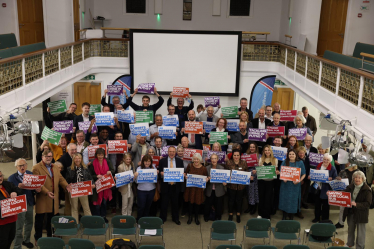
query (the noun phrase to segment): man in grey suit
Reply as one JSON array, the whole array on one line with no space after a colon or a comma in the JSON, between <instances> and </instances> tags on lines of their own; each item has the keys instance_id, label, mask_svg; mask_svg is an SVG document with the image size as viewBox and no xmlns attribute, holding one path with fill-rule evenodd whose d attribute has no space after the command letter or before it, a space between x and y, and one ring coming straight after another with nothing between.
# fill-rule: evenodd
<instances>
[{"instance_id":1,"label":"man in grey suit","mask_svg":"<svg viewBox=\"0 0 374 249\"><path fill-rule=\"evenodd\" d=\"M214 115L214 108L212 106L208 106L206 112L207 110L207 113L203 113L198 117L195 119L198 121L203 121L212 122L216 123L219 118L218 116Z\"/></svg>"}]
</instances>

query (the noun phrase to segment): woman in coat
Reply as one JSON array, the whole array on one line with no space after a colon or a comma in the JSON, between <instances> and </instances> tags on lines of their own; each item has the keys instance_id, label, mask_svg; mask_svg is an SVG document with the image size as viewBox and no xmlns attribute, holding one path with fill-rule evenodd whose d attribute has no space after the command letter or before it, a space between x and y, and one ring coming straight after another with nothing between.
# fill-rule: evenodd
<instances>
[{"instance_id":1,"label":"woman in coat","mask_svg":"<svg viewBox=\"0 0 374 249\"><path fill-rule=\"evenodd\" d=\"M257 208L257 204L259 203L258 184L258 182L257 177L255 173L252 173L251 177L253 180L251 178L251 184L247 187L248 191L248 205L249 203L248 209L244 211L247 213L249 212L252 215L256 212ZM256 154L257 158L258 162L260 160L260 156L258 147L256 143L257 142L250 142L248 149L246 152L247 155ZM257 168L254 167L248 167L248 171L251 172Z\"/></svg>"},{"instance_id":2,"label":"woman in coat","mask_svg":"<svg viewBox=\"0 0 374 249\"><path fill-rule=\"evenodd\" d=\"M122 197L122 215L127 215L131 216L134 197L134 195L132 189L132 183L129 183L129 184L119 187L118 190L121 193ZM128 171L133 171L134 166L132 160L132 155L129 153L125 153L123 157L123 159L122 163L118 166L117 171L118 169L118 173L120 173Z\"/></svg>"},{"instance_id":3,"label":"woman in coat","mask_svg":"<svg viewBox=\"0 0 374 249\"><path fill-rule=\"evenodd\" d=\"M312 133L309 127L305 126L306 120L302 114L299 114L295 116L294 121L292 124L290 121L289 125L288 130L290 129L303 128L307 128L307 135L308 133L311 137L312 135ZM302 140L298 141L299 146L303 146L304 142L305 141Z\"/></svg>"}]
</instances>

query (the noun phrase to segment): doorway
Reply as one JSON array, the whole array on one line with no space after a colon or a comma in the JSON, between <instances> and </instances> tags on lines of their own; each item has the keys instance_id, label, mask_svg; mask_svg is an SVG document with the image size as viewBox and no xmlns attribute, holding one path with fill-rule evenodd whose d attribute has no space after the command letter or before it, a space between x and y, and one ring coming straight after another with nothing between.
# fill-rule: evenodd
<instances>
[{"instance_id":1,"label":"doorway","mask_svg":"<svg viewBox=\"0 0 374 249\"><path fill-rule=\"evenodd\" d=\"M274 106L274 103L278 102L280 105L282 110L293 110L294 106L294 95L295 95L294 91L290 88L282 88L276 87L278 88L274 88L271 106Z\"/></svg>"},{"instance_id":2,"label":"doorway","mask_svg":"<svg viewBox=\"0 0 374 249\"><path fill-rule=\"evenodd\" d=\"M95 83L91 84L90 82L76 82L74 85L74 101L77 105L76 115L80 115L82 112L81 108L82 104L82 103L87 102L91 104L101 104L101 83Z\"/></svg>"},{"instance_id":3,"label":"doorway","mask_svg":"<svg viewBox=\"0 0 374 249\"><path fill-rule=\"evenodd\" d=\"M43 7L42 0L17 0L18 21L19 27L20 46L36 43L43 42L45 41L44 32Z\"/></svg>"},{"instance_id":4,"label":"doorway","mask_svg":"<svg viewBox=\"0 0 374 249\"><path fill-rule=\"evenodd\" d=\"M318 40L317 49L317 55L322 57L326 49L338 53L342 53L344 40L346 21L347 12L348 6L348 0L322 0Z\"/></svg>"}]
</instances>

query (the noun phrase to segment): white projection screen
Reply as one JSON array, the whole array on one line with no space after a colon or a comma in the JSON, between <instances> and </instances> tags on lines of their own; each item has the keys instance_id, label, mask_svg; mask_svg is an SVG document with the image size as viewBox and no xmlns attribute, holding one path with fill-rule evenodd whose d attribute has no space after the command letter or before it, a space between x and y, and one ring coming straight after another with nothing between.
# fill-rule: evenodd
<instances>
[{"instance_id":1,"label":"white projection screen","mask_svg":"<svg viewBox=\"0 0 374 249\"><path fill-rule=\"evenodd\" d=\"M130 29L130 70L133 77L133 90L141 83L155 83L157 90L160 94L169 94L173 89L173 87L189 87L191 95L220 96L238 96L241 53L241 31L188 31L166 30L144 30Z\"/></svg>"}]
</instances>

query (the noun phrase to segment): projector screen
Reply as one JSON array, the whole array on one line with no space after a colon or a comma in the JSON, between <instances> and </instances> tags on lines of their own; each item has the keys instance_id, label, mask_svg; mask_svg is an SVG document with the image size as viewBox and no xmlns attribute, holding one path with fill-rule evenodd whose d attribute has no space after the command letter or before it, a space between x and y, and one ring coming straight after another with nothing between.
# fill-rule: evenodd
<instances>
[{"instance_id":1,"label":"projector screen","mask_svg":"<svg viewBox=\"0 0 374 249\"><path fill-rule=\"evenodd\" d=\"M130 70L133 77L133 87L135 88L141 83L155 83L157 90L160 94L169 94L173 89L173 87L188 87L191 95L222 96L238 96L241 53L241 32L231 31L186 31L164 30L136 30L132 29L130 32Z\"/></svg>"}]
</instances>

